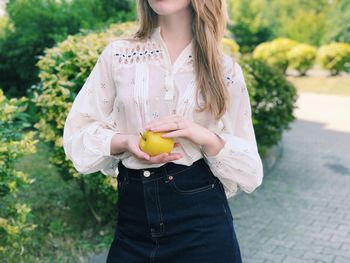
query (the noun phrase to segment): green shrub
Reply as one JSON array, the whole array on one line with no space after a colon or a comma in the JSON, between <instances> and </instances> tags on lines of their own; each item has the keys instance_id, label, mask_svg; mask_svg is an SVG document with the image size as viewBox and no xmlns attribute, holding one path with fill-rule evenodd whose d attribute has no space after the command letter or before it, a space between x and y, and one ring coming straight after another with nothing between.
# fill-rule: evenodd
<instances>
[{"instance_id":1,"label":"green shrub","mask_svg":"<svg viewBox=\"0 0 350 263\"><path fill-rule=\"evenodd\" d=\"M62 41L69 35L78 33L82 29L88 29L99 30L106 27L106 24L118 21L126 21L134 18L131 1L127 0L47 0L9 0L7 4L7 11L9 19L5 30L0 34L4 36L0 39L0 85L8 96L21 96L26 95L27 90L32 84L36 84L39 80L38 75L38 70L35 66L38 60L38 56L42 55L44 48L51 47L57 42Z\"/></svg>"},{"instance_id":2,"label":"green shrub","mask_svg":"<svg viewBox=\"0 0 350 263\"><path fill-rule=\"evenodd\" d=\"M38 141L34 139L35 131L24 132L25 128L29 125L26 120L28 116L23 112L26 110L27 98L18 99L7 99L4 95L2 89L0 89L0 183L0 261L5 263L5 260L16 260L10 262L17 262L18 258L23 254L26 245L30 240L31 231L36 228L36 225L29 222L31 208L28 204L16 202L17 191L23 190L35 181L29 178L27 174L21 171L15 170L15 162L22 156L36 151L35 145Z\"/></svg>"},{"instance_id":3,"label":"green shrub","mask_svg":"<svg viewBox=\"0 0 350 263\"><path fill-rule=\"evenodd\" d=\"M106 32L92 33L85 36L70 36L64 41L58 44L53 48L45 50L45 55L41 57L37 65L40 71L39 76L41 82L33 88L33 92L34 96L33 101L37 106L39 110L38 115L40 120L34 125L39 131L39 136L51 145L53 154L50 162L54 164L58 167L60 174L64 180L74 179L85 194L95 218L99 221L103 218L107 220L111 217L112 206L116 199L115 188L116 185L115 178L107 177L101 173L90 174L82 176L76 171L71 162L67 160L63 149L62 138L64 123L73 101L76 95L85 82L93 68L99 56L107 44L119 37L124 35L128 35L135 30L135 23L124 23L126 24L112 25Z\"/></svg>"},{"instance_id":4,"label":"green shrub","mask_svg":"<svg viewBox=\"0 0 350 263\"><path fill-rule=\"evenodd\" d=\"M346 43L330 43L332 44L325 45L319 48L317 55L317 59L318 61L324 69L330 70L331 74L332 75L336 75L340 73L341 71L345 71L349 70L350 66L350 44Z\"/></svg>"},{"instance_id":5,"label":"green shrub","mask_svg":"<svg viewBox=\"0 0 350 263\"><path fill-rule=\"evenodd\" d=\"M317 52L316 48L310 45L304 44L300 44L291 49L288 53L288 57L289 65L290 67L295 69L298 70L301 75L305 75L307 70L309 69L313 66L316 56Z\"/></svg>"},{"instance_id":6,"label":"green shrub","mask_svg":"<svg viewBox=\"0 0 350 263\"><path fill-rule=\"evenodd\" d=\"M274 68L267 65L260 60L248 58L244 58L241 62L245 75L246 82L250 97L252 110L254 128L260 152L263 156L266 150L277 143L281 138L284 129L289 129L289 123L294 120L293 111L297 95L295 87L287 80L283 74Z\"/></svg>"},{"instance_id":7,"label":"green shrub","mask_svg":"<svg viewBox=\"0 0 350 263\"><path fill-rule=\"evenodd\" d=\"M266 42L261 44L256 47L253 53L253 58L262 60L269 65L281 70L284 74L288 67L288 52L293 48L299 44L296 41L284 38L278 38L270 42Z\"/></svg>"}]
</instances>

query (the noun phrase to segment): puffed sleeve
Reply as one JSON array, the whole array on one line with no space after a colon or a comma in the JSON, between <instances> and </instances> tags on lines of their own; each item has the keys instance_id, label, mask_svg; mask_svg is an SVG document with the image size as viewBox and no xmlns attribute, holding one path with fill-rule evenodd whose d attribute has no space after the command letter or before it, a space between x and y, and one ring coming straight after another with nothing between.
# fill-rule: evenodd
<instances>
[{"instance_id":1,"label":"puffed sleeve","mask_svg":"<svg viewBox=\"0 0 350 263\"><path fill-rule=\"evenodd\" d=\"M225 142L224 146L216 156L207 156L203 151L204 159L208 164L214 175L219 178L224 187L227 199L233 196L237 193L237 185L245 192L249 193L253 192L257 187L261 185L263 177L263 168L262 161L259 155L252 120L251 108L248 91L246 85L241 66L237 62L230 60L231 64L229 72L225 77L228 84L231 99L231 103L228 109L220 121L221 125L220 130L214 132Z\"/></svg>"},{"instance_id":2,"label":"puffed sleeve","mask_svg":"<svg viewBox=\"0 0 350 263\"><path fill-rule=\"evenodd\" d=\"M116 131L112 128L110 115L113 111L113 107L116 94L116 88L112 76L113 57L112 50L112 42L104 48L85 83L76 96L65 122L63 134L63 145L66 156L73 164L77 171L83 174L87 174L103 170L109 170L112 162L117 163L123 155L123 153L116 155L111 155L111 140Z\"/></svg>"}]
</instances>

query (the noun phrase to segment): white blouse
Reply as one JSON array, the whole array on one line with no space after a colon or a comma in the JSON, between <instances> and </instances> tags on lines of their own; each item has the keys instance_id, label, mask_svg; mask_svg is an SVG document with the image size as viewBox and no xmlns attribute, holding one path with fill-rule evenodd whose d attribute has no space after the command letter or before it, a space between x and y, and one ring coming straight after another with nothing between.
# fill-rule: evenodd
<instances>
[{"instance_id":1,"label":"white blouse","mask_svg":"<svg viewBox=\"0 0 350 263\"><path fill-rule=\"evenodd\" d=\"M258 152L251 116L251 109L249 97L241 67L227 55L223 57L224 70L223 75L227 84L232 103L222 118L218 122L207 112L199 112L195 111L196 102L195 97L195 78L192 53L192 42L183 50L175 62L171 65L169 54L161 35L159 26L147 41L121 40L115 40L106 46L85 83L77 95L66 119L63 134L63 143L66 156L80 173L87 174L99 171L108 176L117 176L119 172L117 167L120 160L127 168L140 169L160 166L165 164L146 164L139 162L137 158L127 151L116 155L111 155L110 148L112 136L117 133L138 135L149 121L172 114L179 114L205 127L219 135L224 140L225 145L216 156L206 156L199 146L184 138L175 138L175 141L180 143L180 147L174 148L173 152L181 153L183 158L172 162L179 164L188 165L203 157L211 169L214 175L218 177L223 184L227 199L237 194L237 185L246 193L251 193L262 183L263 175L263 168L261 159ZM204 103L203 98L199 97L199 102Z\"/></svg>"}]
</instances>

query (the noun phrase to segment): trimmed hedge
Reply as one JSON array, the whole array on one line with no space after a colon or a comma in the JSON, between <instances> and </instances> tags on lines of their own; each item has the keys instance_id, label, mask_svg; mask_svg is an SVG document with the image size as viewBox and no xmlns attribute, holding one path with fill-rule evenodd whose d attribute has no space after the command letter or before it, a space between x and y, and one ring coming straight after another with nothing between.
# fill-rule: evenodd
<instances>
[{"instance_id":1,"label":"trimmed hedge","mask_svg":"<svg viewBox=\"0 0 350 263\"><path fill-rule=\"evenodd\" d=\"M350 69L350 44L346 43L330 43L332 44L325 45L318 49L317 59L321 66L325 69L330 70L331 74L332 75L336 75L340 73L342 71L349 71Z\"/></svg>"},{"instance_id":2,"label":"trimmed hedge","mask_svg":"<svg viewBox=\"0 0 350 263\"><path fill-rule=\"evenodd\" d=\"M239 55L240 47L235 41L229 38L223 38L222 41L223 49L225 53L231 56L235 56L235 57Z\"/></svg>"},{"instance_id":3,"label":"trimmed hedge","mask_svg":"<svg viewBox=\"0 0 350 263\"><path fill-rule=\"evenodd\" d=\"M260 59L269 65L274 67L279 70L283 73L285 73L287 69L289 64L288 57L288 52L293 48L298 45L298 42L290 39L284 38L278 38L270 42L265 42L257 46L253 52L253 58Z\"/></svg>"},{"instance_id":4,"label":"trimmed hedge","mask_svg":"<svg viewBox=\"0 0 350 263\"><path fill-rule=\"evenodd\" d=\"M304 44L299 44L290 50L287 55L290 67L296 69L302 76L306 74L307 70L309 70L314 64L316 58L317 50L316 48L310 45Z\"/></svg>"},{"instance_id":5,"label":"trimmed hedge","mask_svg":"<svg viewBox=\"0 0 350 263\"><path fill-rule=\"evenodd\" d=\"M287 80L283 74L274 68L266 64L261 60L244 57L241 61L250 97L253 119L253 123L260 153L263 157L267 149L276 144L280 140L284 130L289 129L289 125L295 118L293 115L293 111L297 96L296 90L292 83Z\"/></svg>"}]
</instances>

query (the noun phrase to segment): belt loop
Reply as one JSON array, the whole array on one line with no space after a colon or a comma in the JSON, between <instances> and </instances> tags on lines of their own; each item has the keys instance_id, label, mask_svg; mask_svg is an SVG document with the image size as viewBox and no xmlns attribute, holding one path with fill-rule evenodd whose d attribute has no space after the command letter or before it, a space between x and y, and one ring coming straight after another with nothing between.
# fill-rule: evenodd
<instances>
[{"instance_id":1,"label":"belt loop","mask_svg":"<svg viewBox=\"0 0 350 263\"><path fill-rule=\"evenodd\" d=\"M163 175L163 179L165 183L168 183L169 182L168 177L167 171L166 168L166 164L162 166L161 167L163 171L162 173Z\"/></svg>"},{"instance_id":2,"label":"belt loop","mask_svg":"<svg viewBox=\"0 0 350 263\"><path fill-rule=\"evenodd\" d=\"M128 168L124 166L125 168L125 179L128 183L129 181L129 170L128 172L129 169Z\"/></svg>"}]
</instances>

